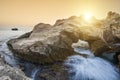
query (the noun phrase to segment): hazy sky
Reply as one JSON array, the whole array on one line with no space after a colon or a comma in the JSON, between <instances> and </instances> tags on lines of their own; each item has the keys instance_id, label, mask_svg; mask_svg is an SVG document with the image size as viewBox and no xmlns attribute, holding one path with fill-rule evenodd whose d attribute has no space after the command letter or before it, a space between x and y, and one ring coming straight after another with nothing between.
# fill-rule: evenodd
<instances>
[{"instance_id":1,"label":"hazy sky","mask_svg":"<svg viewBox=\"0 0 120 80\"><path fill-rule=\"evenodd\" d=\"M52 24L58 19L66 18L71 16L74 15L80 16L78 15L86 13L91 13L97 18L102 18L106 17L107 12L110 11L115 11L120 13L120 0L0 0L0 25L27 25L32 26L40 22L48 23Z\"/></svg>"}]
</instances>

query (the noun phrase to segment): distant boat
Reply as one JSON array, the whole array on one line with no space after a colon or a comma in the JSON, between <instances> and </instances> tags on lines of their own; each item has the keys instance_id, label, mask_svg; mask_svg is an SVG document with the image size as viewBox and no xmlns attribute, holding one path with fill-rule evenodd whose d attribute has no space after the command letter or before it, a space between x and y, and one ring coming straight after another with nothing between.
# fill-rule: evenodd
<instances>
[{"instance_id":1,"label":"distant boat","mask_svg":"<svg viewBox=\"0 0 120 80\"><path fill-rule=\"evenodd\" d=\"M18 31L18 28L13 28L10 30L14 31Z\"/></svg>"}]
</instances>

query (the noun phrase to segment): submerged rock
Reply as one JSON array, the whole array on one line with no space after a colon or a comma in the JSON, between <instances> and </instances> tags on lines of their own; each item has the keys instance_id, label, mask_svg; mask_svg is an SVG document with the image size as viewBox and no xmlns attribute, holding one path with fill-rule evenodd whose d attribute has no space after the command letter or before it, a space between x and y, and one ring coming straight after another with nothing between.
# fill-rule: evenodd
<instances>
[{"instance_id":1,"label":"submerged rock","mask_svg":"<svg viewBox=\"0 0 120 80\"><path fill-rule=\"evenodd\" d=\"M14 31L18 31L18 28L13 28L10 30Z\"/></svg>"}]
</instances>

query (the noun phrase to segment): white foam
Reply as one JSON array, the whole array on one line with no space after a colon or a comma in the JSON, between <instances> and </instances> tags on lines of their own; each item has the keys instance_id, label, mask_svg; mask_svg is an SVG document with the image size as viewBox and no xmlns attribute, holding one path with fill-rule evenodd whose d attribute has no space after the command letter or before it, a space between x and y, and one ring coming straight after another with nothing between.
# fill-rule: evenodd
<instances>
[{"instance_id":1,"label":"white foam","mask_svg":"<svg viewBox=\"0 0 120 80\"><path fill-rule=\"evenodd\" d=\"M101 58L97 57L91 57L85 58L79 55L73 55L75 56L67 57L69 58L65 61L65 65L69 67L68 70L68 71L71 75L70 80L120 80L120 74L115 66L110 63L107 61Z\"/></svg>"}]
</instances>

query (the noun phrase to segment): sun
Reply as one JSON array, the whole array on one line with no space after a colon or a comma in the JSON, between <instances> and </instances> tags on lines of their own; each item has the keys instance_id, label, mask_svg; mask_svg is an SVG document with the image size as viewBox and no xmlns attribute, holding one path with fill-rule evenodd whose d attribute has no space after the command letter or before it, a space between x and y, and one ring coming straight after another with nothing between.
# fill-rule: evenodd
<instances>
[{"instance_id":1,"label":"sun","mask_svg":"<svg viewBox=\"0 0 120 80\"><path fill-rule=\"evenodd\" d=\"M84 14L84 18L86 21L90 21L90 20L92 16L92 14L90 13L86 13Z\"/></svg>"}]
</instances>

